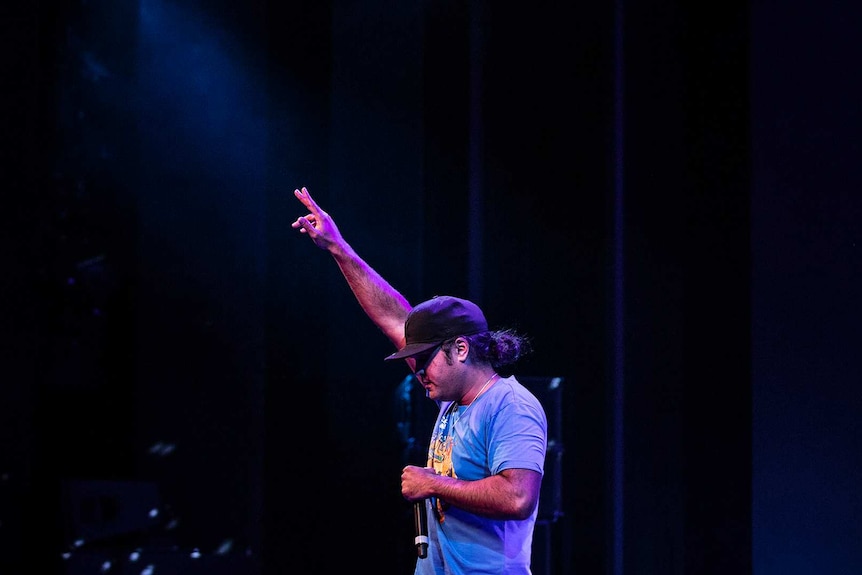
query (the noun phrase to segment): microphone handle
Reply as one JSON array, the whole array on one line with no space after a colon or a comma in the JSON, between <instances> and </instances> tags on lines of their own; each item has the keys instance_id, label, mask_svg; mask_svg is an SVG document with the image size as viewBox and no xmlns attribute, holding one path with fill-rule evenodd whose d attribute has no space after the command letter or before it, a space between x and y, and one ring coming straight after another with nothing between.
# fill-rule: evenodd
<instances>
[{"instance_id":1,"label":"microphone handle","mask_svg":"<svg viewBox=\"0 0 862 575\"><path fill-rule=\"evenodd\" d=\"M424 559L427 555L427 551L429 539L428 536L427 515L426 500L414 501L414 520L416 537L414 541L417 549L418 557Z\"/></svg>"}]
</instances>

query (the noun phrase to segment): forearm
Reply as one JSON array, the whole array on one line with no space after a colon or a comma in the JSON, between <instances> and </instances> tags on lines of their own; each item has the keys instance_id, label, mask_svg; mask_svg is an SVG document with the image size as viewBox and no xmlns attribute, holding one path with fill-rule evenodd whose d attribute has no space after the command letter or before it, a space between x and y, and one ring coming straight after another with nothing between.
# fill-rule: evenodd
<instances>
[{"instance_id":1,"label":"forearm","mask_svg":"<svg viewBox=\"0 0 862 575\"><path fill-rule=\"evenodd\" d=\"M364 312L397 348L404 346L404 324L411 307L407 299L369 265L346 243L342 241L340 245L331 247L330 252L350 288Z\"/></svg>"},{"instance_id":2,"label":"forearm","mask_svg":"<svg viewBox=\"0 0 862 575\"><path fill-rule=\"evenodd\" d=\"M530 516L537 504L541 478L540 474L529 470L512 469L477 481L468 481L441 475L434 479L434 494L447 503L475 514L495 519L524 519Z\"/></svg>"}]
</instances>

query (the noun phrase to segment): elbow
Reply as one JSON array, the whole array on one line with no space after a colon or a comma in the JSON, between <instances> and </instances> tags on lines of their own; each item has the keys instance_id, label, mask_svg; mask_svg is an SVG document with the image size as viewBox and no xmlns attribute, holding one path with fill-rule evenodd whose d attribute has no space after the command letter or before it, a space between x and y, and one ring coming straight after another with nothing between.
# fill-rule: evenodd
<instances>
[{"instance_id":1,"label":"elbow","mask_svg":"<svg viewBox=\"0 0 862 575\"><path fill-rule=\"evenodd\" d=\"M536 497L521 497L513 499L509 512L510 518L518 520L525 520L531 517L538 504L538 501Z\"/></svg>"},{"instance_id":2,"label":"elbow","mask_svg":"<svg viewBox=\"0 0 862 575\"><path fill-rule=\"evenodd\" d=\"M522 520L529 519L536 511L539 501L541 482L541 473L525 470L507 470L500 474L510 481L508 492L508 497L506 497L505 514L509 519Z\"/></svg>"}]
</instances>

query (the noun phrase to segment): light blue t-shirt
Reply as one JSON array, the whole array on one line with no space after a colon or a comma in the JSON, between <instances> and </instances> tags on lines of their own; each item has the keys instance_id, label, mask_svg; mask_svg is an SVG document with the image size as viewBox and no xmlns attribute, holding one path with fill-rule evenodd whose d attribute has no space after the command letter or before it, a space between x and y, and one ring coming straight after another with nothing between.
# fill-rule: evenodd
<instances>
[{"instance_id":1,"label":"light blue t-shirt","mask_svg":"<svg viewBox=\"0 0 862 575\"><path fill-rule=\"evenodd\" d=\"M478 480L511 468L528 469L543 473L547 441L547 419L542 406L536 397L513 377L499 379L468 406L457 406L452 402L442 402L429 448L428 464L440 473L466 480ZM427 505L429 542L427 557L417 559L415 575L529 575L532 538L538 507L526 520L496 520L478 516L432 498Z\"/></svg>"}]
</instances>

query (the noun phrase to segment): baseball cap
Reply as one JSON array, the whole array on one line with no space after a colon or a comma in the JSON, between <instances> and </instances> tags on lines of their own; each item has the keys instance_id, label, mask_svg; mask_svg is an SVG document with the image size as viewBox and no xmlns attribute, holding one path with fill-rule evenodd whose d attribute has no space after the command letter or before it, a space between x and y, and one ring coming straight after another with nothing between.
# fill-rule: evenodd
<instances>
[{"instance_id":1,"label":"baseball cap","mask_svg":"<svg viewBox=\"0 0 862 575\"><path fill-rule=\"evenodd\" d=\"M434 296L433 298L417 305L409 312L405 324L405 333L406 345L398 351L386 357L385 360L400 359L415 355L430 349L447 340L463 335L470 335L489 330L485 316L479 307L471 301L453 296Z\"/></svg>"}]
</instances>

